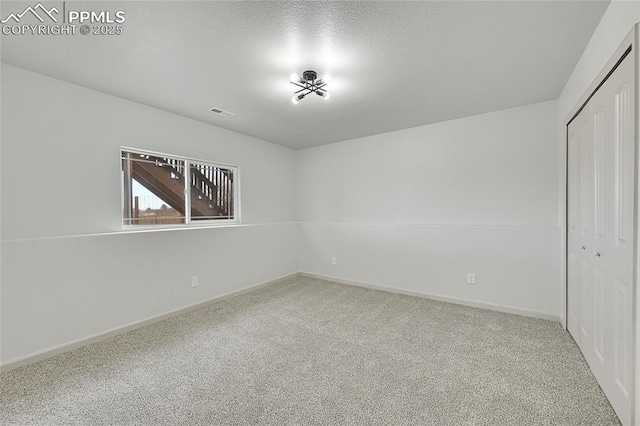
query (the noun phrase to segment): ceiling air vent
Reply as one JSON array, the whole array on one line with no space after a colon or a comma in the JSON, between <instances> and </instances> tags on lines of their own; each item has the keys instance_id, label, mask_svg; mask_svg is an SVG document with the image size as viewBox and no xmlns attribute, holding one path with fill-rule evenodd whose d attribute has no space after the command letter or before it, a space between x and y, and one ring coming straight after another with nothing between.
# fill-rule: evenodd
<instances>
[{"instance_id":1,"label":"ceiling air vent","mask_svg":"<svg viewBox=\"0 0 640 426\"><path fill-rule=\"evenodd\" d=\"M226 111L216 108L212 108L210 111L216 114L226 117L231 117L235 115L236 114Z\"/></svg>"}]
</instances>

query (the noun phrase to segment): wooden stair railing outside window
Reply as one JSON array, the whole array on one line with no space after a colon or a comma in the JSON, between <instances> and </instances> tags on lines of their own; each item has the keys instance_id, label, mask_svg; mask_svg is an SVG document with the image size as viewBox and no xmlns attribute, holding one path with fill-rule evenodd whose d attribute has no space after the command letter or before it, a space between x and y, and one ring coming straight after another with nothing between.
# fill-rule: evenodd
<instances>
[{"instance_id":1,"label":"wooden stair railing outside window","mask_svg":"<svg viewBox=\"0 0 640 426\"><path fill-rule=\"evenodd\" d=\"M233 209L233 173L227 170L211 166L191 163L190 170L191 214L192 220L218 218L232 218L234 214ZM141 161L135 158L130 159L131 177L171 207L183 215L185 214L184 187L185 161L161 157L156 157L149 155ZM139 212L133 211L133 217L139 217ZM136 208L134 201L132 207Z\"/></svg>"}]
</instances>

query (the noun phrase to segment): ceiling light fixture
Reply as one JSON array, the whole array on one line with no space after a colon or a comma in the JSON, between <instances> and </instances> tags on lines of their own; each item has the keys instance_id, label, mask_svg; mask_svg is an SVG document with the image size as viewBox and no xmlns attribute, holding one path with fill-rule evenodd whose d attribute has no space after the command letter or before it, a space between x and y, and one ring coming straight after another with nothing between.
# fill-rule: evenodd
<instances>
[{"instance_id":1,"label":"ceiling light fixture","mask_svg":"<svg viewBox=\"0 0 640 426\"><path fill-rule=\"evenodd\" d=\"M297 91L293 95L292 102L297 105L304 97L311 93L315 93L324 99L329 99L330 95L324 87L330 82L330 76L326 75L320 79L317 78L317 72L310 70L306 70L301 77L294 73L290 77L290 82L301 89Z\"/></svg>"}]
</instances>

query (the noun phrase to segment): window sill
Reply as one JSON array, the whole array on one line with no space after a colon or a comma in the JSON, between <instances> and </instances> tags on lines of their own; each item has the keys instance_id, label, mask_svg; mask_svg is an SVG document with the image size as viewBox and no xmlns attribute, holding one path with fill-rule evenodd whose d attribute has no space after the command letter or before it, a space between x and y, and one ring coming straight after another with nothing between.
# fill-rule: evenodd
<instances>
[{"instance_id":1,"label":"window sill","mask_svg":"<svg viewBox=\"0 0 640 426\"><path fill-rule=\"evenodd\" d=\"M240 221L207 221L207 222L180 224L154 225L122 225L122 233L151 232L162 231L183 230L194 229L213 228L236 227L241 225Z\"/></svg>"}]
</instances>

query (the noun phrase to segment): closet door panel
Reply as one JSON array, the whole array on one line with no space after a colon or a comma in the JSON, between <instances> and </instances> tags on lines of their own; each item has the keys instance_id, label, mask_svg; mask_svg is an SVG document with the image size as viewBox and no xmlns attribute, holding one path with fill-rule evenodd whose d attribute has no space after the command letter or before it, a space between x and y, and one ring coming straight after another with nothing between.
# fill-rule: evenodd
<instances>
[{"instance_id":1,"label":"closet door panel","mask_svg":"<svg viewBox=\"0 0 640 426\"><path fill-rule=\"evenodd\" d=\"M631 83L626 82L616 91L614 101L614 131L613 138L615 149L615 221L614 225L616 232L615 245L624 249L632 246L633 232L633 214L634 160L633 126Z\"/></svg>"},{"instance_id":2,"label":"closet door panel","mask_svg":"<svg viewBox=\"0 0 640 426\"><path fill-rule=\"evenodd\" d=\"M590 345L590 359L593 372L600 380L604 388L611 381L606 379L611 375L609 371L613 354L612 347L611 307L613 303L611 290L611 269L610 242L612 237L613 185L614 151L611 138L612 128L612 114L610 90L605 85L590 101L590 122L593 138L594 168L594 235L593 246L586 255L593 257L594 290L593 297L593 338Z\"/></svg>"},{"instance_id":3,"label":"closet door panel","mask_svg":"<svg viewBox=\"0 0 640 426\"><path fill-rule=\"evenodd\" d=\"M580 290L580 337L578 341L587 361L591 366L594 362L593 357L594 307L594 258L593 254L595 237L594 221L595 217L595 200L596 160L592 119L592 110L591 105L587 105L580 116L580 147L581 159L580 164L581 178L580 183L581 187L580 194L580 221L581 225L580 236L581 249L580 254L580 280L579 284Z\"/></svg>"},{"instance_id":4,"label":"closet door panel","mask_svg":"<svg viewBox=\"0 0 640 426\"><path fill-rule=\"evenodd\" d=\"M614 235L611 241L611 267L612 285L610 290L613 301L610 313L612 318L612 344L613 352L611 369L612 377L615 386L611 394L607 394L622 420L625 412L630 410L631 403L632 347L632 291L634 256L634 233L635 159L633 95L633 66L632 57L628 56L620 65L608 82L611 88L612 125L611 136L614 153L614 182L613 223Z\"/></svg>"},{"instance_id":5,"label":"closet door panel","mask_svg":"<svg viewBox=\"0 0 640 426\"><path fill-rule=\"evenodd\" d=\"M605 324L606 318L606 307L605 294L606 280L604 271L597 267L594 267L593 292L593 337L590 350L592 351L594 356L595 368L601 369L605 368L605 334L606 328Z\"/></svg>"},{"instance_id":6,"label":"closet door panel","mask_svg":"<svg viewBox=\"0 0 640 426\"><path fill-rule=\"evenodd\" d=\"M614 343L613 347L614 351L613 362L613 378L618 395L614 395L616 399L621 399L623 404L630 399L631 364L631 307L629 302L631 299L631 295L628 284L616 280L614 290L615 293L614 298Z\"/></svg>"},{"instance_id":7,"label":"closet door panel","mask_svg":"<svg viewBox=\"0 0 640 426\"><path fill-rule=\"evenodd\" d=\"M568 128L568 183L567 194L568 198L567 225L568 230L567 249L568 254L567 275L568 282L567 297L567 327L576 340L579 335L580 313L580 277L579 270L581 252L580 233L580 161L581 157L580 148L580 128L577 121L573 121Z\"/></svg>"}]
</instances>

